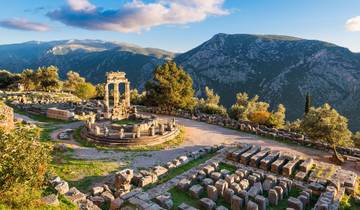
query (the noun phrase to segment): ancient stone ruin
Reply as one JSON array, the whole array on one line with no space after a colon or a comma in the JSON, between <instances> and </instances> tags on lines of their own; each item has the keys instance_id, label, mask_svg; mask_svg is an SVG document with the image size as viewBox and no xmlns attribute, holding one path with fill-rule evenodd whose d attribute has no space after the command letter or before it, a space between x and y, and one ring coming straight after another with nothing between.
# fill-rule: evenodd
<instances>
[{"instance_id":1,"label":"ancient stone ruin","mask_svg":"<svg viewBox=\"0 0 360 210\"><path fill-rule=\"evenodd\" d=\"M130 107L130 83L126 77L125 78L126 74L125 72L108 72L106 75L105 93L104 102L105 108L104 112L105 118L110 119L115 119L119 120L124 119L128 117L128 110ZM112 83L114 87L113 95L113 99L114 103L112 110L110 107L109 96L109 85L111 85ZM120 94L119 87L120 83L125 85L124 99L120 100Z\"/></svg>"},{"instance_id":2,"label":"ancient stone ruin","mask_svg":"<svg viewBox=\"0 0 360 210\"><path fill-rule=\"evenodd\" d=\"M126 169L115 174L114 188L113 192L115 199L110 202L111 209L126 209L130 204L132 208L141 209L170 209L195 210L199 209L214 210L238 210L242 209L253 210L279 209L293 209L297 210L312 209L316 210L329 209L338 209L340 200L344 194L352 194L357 184L357 174L340 168L340 167L287 153L272 150L255 145L245 144L235 145L215 148L216 154L204 163L196 166L181 174L163 183L158 183L159 179L173 169L199 157L195 153L187 154L161 166L156 166L147 170L138 170ZM147 189L148 185L152 187Z\"/></svg>"},{"instance_id":3,"label":"ancient stone ruin","mask_svg":"<svg viewBox=\"0 0 360 210\"><path fill-rule=\"evenodd\" d=\"M109 72L106 76L105 94L104 101L104 109L93 115L86 121L86 127L81 131L81 136L91 142L96 144L110 146L121 146L154 145L166 142L178 135L180 131L176 123L175 119L169 120L160 120L156 115L148 116L138 114L136 107L130 105L130 82L125 77L125 72ZM109 90L109 85L114 83L114 103L113 107L110 107ZM121 83L125 83L125 91L123 99L120 101L121 95L119 91L119 86Z\"/></svg>"}]
</instances>

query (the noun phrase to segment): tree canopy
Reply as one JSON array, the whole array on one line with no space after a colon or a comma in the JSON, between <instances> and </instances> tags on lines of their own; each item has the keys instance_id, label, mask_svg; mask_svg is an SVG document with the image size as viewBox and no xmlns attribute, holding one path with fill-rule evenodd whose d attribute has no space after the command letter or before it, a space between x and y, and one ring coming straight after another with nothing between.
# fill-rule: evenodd
<instances>
[{"instance_id":1,"label":"tree canopy","mask_svg":"<svg viewBox=\"0 0 360 210\"><path fill-rule=\"evenodd\" d=\"M269 109L270 105L265 102L259 101L259 96L256 95L250 99L247 93L243 92L236 95L236 102L230 109L230 116L235 119L239 120L243 120L247 121L248 120L260 124L277 127L278 128L282 128L285 123L285 114L286 110L283 104L279 104L276 112L270 112Z\"/></svg>"},{"instance_id":2,"label":"tree canopy","mask_svg":"<svg viewBox=\"0 0 360 210\"><path fill-rule=\"evenodd\" d=\"M315 108L311 107L308 113L304 117L303 121L301 123L301 127L304 132L312 139L321 141L328 144L332 146L335 155L338 156L336 151L336 147L341 146L351 146L353 143L351 137L352 133L348 128L348 121L345 117L341 115L334 109L328 104L325 104L321 107Z\"/></svg>"},{"instance_id":3,"label":"tree canopy","mask_svg":"<svg viewBox=\"0 0 360 210\"><path fill-rule=\"evenodd\" d=\"M189 74L185 72L182 68L177 66L175 62L169 61L162 65L157 67L154 72L153 79L146 83L145 87L146 91L146 98L145 103L146 105L164 107L169 108L192 109L195 104L194 95L193 82Z\"/></svg>"}]
</instances>

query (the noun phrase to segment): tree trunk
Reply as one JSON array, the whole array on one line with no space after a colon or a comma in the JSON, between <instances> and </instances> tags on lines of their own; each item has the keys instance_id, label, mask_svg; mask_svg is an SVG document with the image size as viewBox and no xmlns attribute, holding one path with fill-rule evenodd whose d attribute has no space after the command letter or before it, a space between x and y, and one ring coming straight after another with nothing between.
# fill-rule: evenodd
<instances>
[{"instance_id":1,"label":"tree trunk","mask_svg":"<svg viewBox=\"0 0 360 210\"><path fill-rule=\"evenodd\" d=\"M333 155L333 159L335 163L335 164L340 165L343 163L344 163L344 159L342 158L340 154L339 155L336 149L336 147L334 144L332 148L334 153Z\"/></svg>"}]
</instances>

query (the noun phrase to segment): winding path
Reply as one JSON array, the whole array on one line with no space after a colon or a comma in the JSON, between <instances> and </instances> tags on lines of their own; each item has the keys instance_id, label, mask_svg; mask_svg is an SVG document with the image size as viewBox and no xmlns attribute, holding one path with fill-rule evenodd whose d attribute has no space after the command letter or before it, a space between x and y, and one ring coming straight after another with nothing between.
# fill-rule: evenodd
<instances>
[{"instance_id":1,"label":"winding path","mask_svg":"<svg viewBox=\"0 0 360 210\"><path fill-rule=\"evenodd\" d=\"M110 160L123 161L131 159L132 165L138 167L147 167L169 161L186 152L197 150L200 147L212 145L240 143L247 143L259 145L263 147L268 147L273 150L277 150L306 157L311 157L316 160L327 162L331 154L327 152L296 145L290 145L258 136L245 133L205 123L182 118L176 118L177 122L185 128L185 140L183 144L177 148L160 151L134 152L126 152L103 150L98 150L94 148L89 148L80 146L73 140L61 142L66 143L74 149L74 158L85 159L105 159ZM75 129L83 124L80 122L74 122L76 123L62 124L58 126L62 127L51 134L52 138L57 140L57 134L63 130L69 128ZM355 166L355 162L347 161L343 168L356 172L360 176L360 171ZM168 116L161 116L161 118L173 118Z\"/></svg>"}]
</instances>

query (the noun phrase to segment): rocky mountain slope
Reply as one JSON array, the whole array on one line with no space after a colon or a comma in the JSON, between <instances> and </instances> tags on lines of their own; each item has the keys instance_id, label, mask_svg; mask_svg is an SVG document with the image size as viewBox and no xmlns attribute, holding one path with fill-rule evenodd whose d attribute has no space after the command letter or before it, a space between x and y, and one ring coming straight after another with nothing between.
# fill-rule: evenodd
<instances>
[{"instance_id":1,"label":"rocky mountain slope","mask_svg":"<svg viewBox=\"0 0 360 210\"><path fill-rule=\"evenodd\" d=\"M320 105L326 102L330 103L343 114L350 118L352 129L360 129L360 118L357 114L360 110L360 59L359 54L353 53L347 49L325 42L282 36L232 35L223 34L217 34L208 41L190 51L180 55L176 59L192 76L198 90L207 85L216 90L222 97L222 102L228 106L234 102L236 93L242 91L248 92L252 95L256 94L260 95L262 100L270 102L273 106L282 102L288 109L287 115L289 119L295 119L303 115L305 96L307 92L311 93L315 105Z\"/></svg>"},{"instance_id":2,"label":"rocky mountain slope","mask_svg":"<svg viewBox=\"0 0 360 210\"><path fill-rule=\"evenodd\" d=\"M197 94L201 95L205 85L213 88L221 97L222 103L228 107L235 101L236 92L246 91L251 95L259 94L262 100L270 102L273 107L282 102L288 109L287 113L288 119L292 120L302 116L304 107L304 99L307 92L311 92L315 106L328 102L350 119L350 124L353 130L360 130L360 118L357 114L360 110L360 54L351 52L347 49L329 43L284 36L268 36L237 34L217 34L208 41L189 51L179 55L158 49L144 48L123 43L107 42L96 40L70 40L47 42L28 42L20 44L0 45L0 69L5 69L15 72L19 72L26 68L37 68L38 66L55 65L59 67L61 76L64 77L69 70L75 70L92 82L102 82L106 71L117 70L126 71L133 87L142 88L146 80L150 79L154 67L168 59L174 59L188 71L193 78Z\"/></svg>"}]
</instances>

